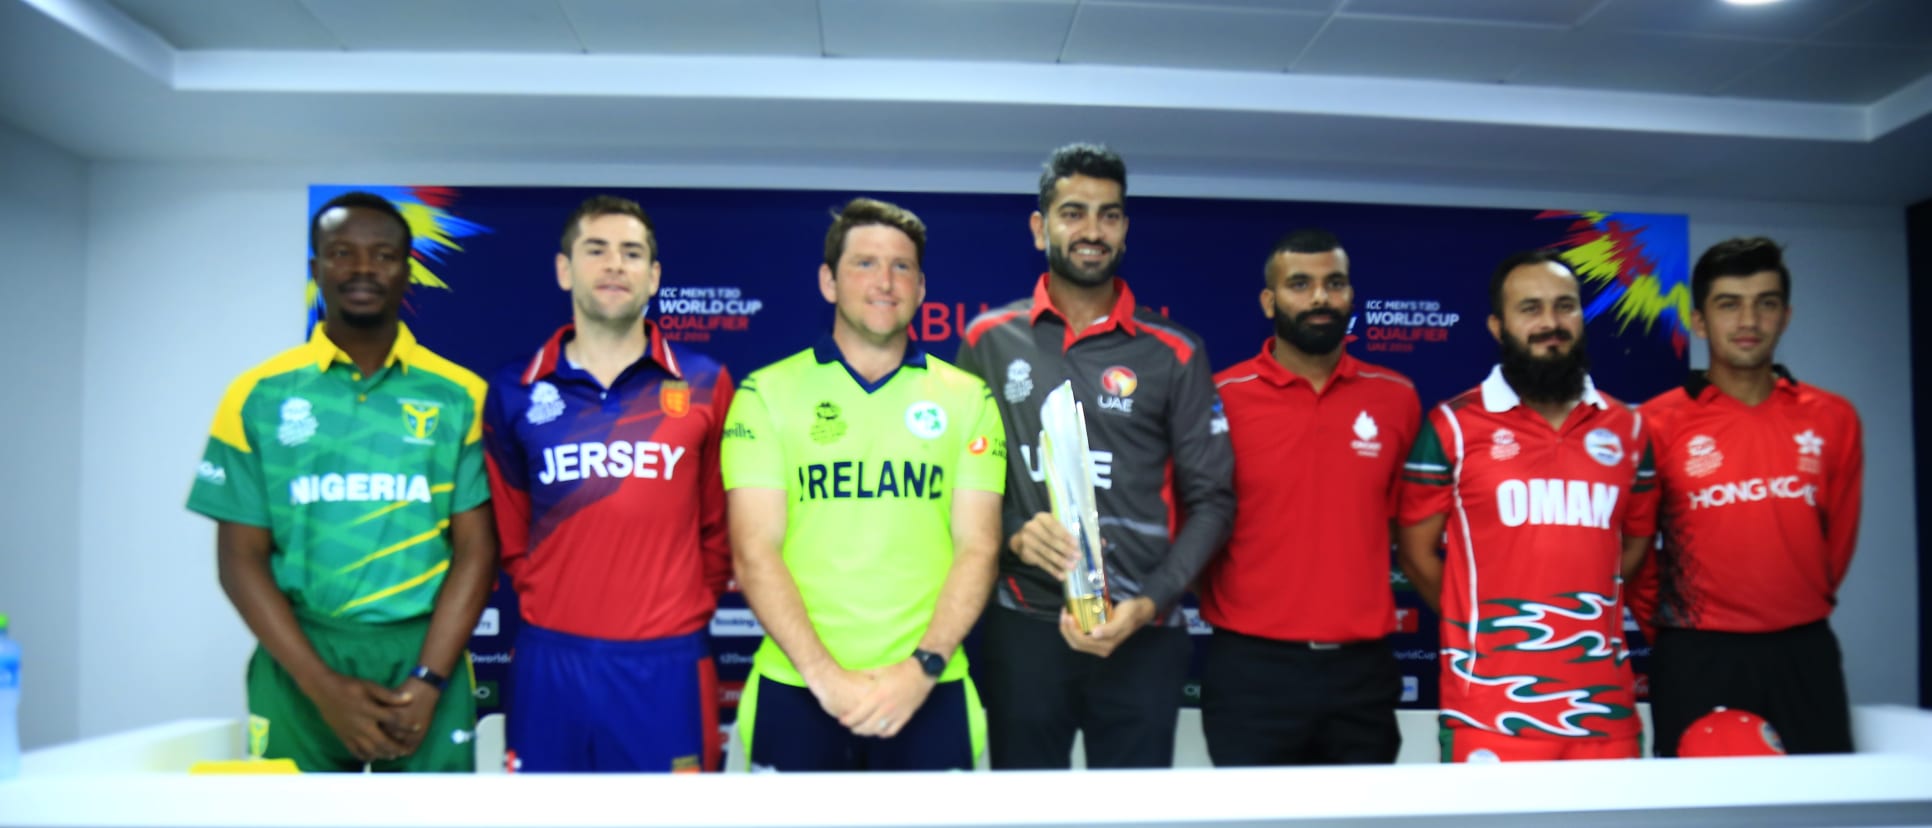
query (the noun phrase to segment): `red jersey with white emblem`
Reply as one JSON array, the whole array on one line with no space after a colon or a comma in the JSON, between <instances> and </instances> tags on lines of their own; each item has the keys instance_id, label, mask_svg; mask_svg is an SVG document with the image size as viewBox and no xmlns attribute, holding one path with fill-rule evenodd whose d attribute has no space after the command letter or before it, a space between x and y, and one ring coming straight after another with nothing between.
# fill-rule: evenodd
<instances>
[{"instance_id":1,"label":"red jersey with white emblem","mask_svg":"<svg viewBox=\"0 0 1932 828\"><path fill-rule=\"evenodd\" d=\"M640 640L687 634L704 628L730 575L730 554L718 451L733 387L725 367L701 355L677 350L647 321L648 352L606 386L564 357L564 344L575 334L569 325L561 329L530 359L504 367L491 381L485 408L485 440L503 567L513 579L523 619L542 628L590 638Z\"/></svg>"},{"instance_id":2,"label":"red jersey with white emblem","mask_svg":"<svg viewBox=\"0 0 1932 828\"><path fill-rule=\"evenodd\" d=\"M1655 489L1647 435L1640 415L1586 383L1583 398L1558 430L1521 402L1497 369L1479 386L1431 410L1406 466L1401 522L1406 526L1445 513L1448 543L1442 594L1442 717L1444 724L1532 738L1622 738L1640 732L1619 596L1622 537L1651 535L1655 528Z\"/></svg>"},{"instance_id":3,"label":"red jersey with white emblem","mask_svg":"<svg viewBox=\"0 0 1932 828\"><path fill-rule=\"evenodd\" d=\"M1720 391L1698 372L1683 386L1658 396L1641 407L1657 450L1663 545L1639 577L1632 604L1647 625L1731 632L1770 632L1814 622L1829 616L1855 547L1862 495L1862 430L1855 410L1844 398L1794 380L1783 370L1769 398L1751 407Z\"/></svg>"},{"instance_id":4,"label":"red jersey with white emblem","mask_svg":"<svg viewBox=\"0 0 1932 828\"><path fill-rule=\"evenodd\" d=\"M1274 360L1272 338L1259 355L1223 370L1214 377L1228 420L1235 457L1236 508L1232 536L1225 551L1211 562L1200 591L1202 617L1216 627L1277 640L1343 642L1379 639L1395 630L1394 604L1390 585L1389 523L1399 505L1400 471L1419 426L1420 404L1411 382L1398 372L1343 356L1321 391Z\"/></svg>"}]
</instances>

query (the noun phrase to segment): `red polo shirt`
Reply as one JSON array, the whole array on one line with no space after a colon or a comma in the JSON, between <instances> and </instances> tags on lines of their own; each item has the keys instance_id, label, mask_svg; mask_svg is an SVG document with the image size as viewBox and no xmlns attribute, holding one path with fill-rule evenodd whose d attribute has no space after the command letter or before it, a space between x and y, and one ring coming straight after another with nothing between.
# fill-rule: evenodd
<instances>
[{"instance_id":1,"label":"red polo shirt","mask_svg":"<svg viewBox=\"0 0 1932 828\"><path fill-rule=\"evenodd\" d=\"M1390 580L1390 522L1399 506L1401 469L1419 427L1420 404L1411 381L1394 371L1357 360L1345 353L1321 391L1275 362L1271 338L1258 356L1220 371L1214 379L1226 413L1235 456L1236 515L1229 545L1211 564L1201 587L1202 617L1218 628L1278 640L1345 642L1382 638L1393 631L1395 622Z\"/></svg>"}]
</instances>

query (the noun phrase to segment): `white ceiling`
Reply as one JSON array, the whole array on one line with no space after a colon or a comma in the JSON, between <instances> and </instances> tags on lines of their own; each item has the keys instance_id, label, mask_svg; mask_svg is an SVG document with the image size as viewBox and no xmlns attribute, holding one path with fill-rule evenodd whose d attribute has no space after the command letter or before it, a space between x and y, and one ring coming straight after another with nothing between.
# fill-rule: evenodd
<instances>
[{"instance_id":1,"label":"white ceiling","mask_svg":"<svg viewBox=\"0 0 1932 828\"><path fill-rule=\"evenodd\" d=\"M0 118L91 159L427 159L496 162L868 164L954 169L1028 169L1055 143L1083 137L1120 146L1137 173L1224 177L1316 178L1430 185L1905 205L1932 196L1932 6L1928 0L1793 0L1751 9L1708 0L389 0L0 0Z\"/></svg>"}]
</instances>

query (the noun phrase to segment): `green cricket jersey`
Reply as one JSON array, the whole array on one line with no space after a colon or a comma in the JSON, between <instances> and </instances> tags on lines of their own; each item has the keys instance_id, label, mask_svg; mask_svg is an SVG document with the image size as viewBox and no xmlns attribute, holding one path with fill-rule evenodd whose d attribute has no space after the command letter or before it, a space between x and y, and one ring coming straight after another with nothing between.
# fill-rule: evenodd
<instances>
[{"instance_id":1,"label":"green cricket jersey","mask_svg":"<svg viewBox=\"0 0 1932 828\"><path fill-rule=\"evenodd\" d=\"M409 619L429 614L451 559L448 531L450 516L479 506L490 499L481 441L481 408L487 386L475 374L423 348L403 326L382 369L367 378L317 325L307 343L275 356L235 379L221 400L187 505L189 509L217 520L269 528L275 541L270 567L276 582L298 612L372 623Z\"/></svg>"},{"instance_id":2,"label":"green cricket jersey","mask_svg":"<svg viewBox=\"0 0 1932 828\"><path fill-rule=\"evenodd\" d=\"M981 379L910 346L902 366L878 383L865 384L849 369L829 336L816 346L754 372L739 386L726 422L721 456L725 488L783 489L788 500L782 555L820 640L843 667L858 670L879 668L910 657L929 625L953 559L951 504L956 488L1003 493L1005 478L1005 435L996 404ZM799 687L805 681L769 636L754 656L754 667L764 676ZM941 680L964 677L966 660L956 653Z\"/></svg>"}]
</instances>

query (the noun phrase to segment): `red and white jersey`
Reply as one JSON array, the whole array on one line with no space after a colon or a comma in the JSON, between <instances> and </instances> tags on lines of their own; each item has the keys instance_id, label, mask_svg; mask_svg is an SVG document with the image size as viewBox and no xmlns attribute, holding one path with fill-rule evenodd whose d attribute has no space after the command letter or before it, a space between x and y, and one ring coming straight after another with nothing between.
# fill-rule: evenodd
<instances>
[{"instance_id":1,"label":"red and white jersey","mask_svg":"<svg viewBox=\"0 0 1932 828\"><path fill-rule=\"evenodd\" d=\"M1856 544L1862 493L1862 431L1855 409L1842 397L1796 381L1781 369L1771 396L1751 407L1720 391L1699 371L1684 384L1649 401L1641 409L1653 433L1661 495L1660 522L1664 543L1637 580L1631 604L1646 625L1730 632L1770 632L1828 618Z\"/></svg>"},{"instance_id":2,"label":"red and white jersey","mask_svg":"<svg viewBox=\"0 0 1932 828\"><path fill-rule=\"evenodd\" d=\"M1643 417L1585 381L1583 397L1558 430L1524 404L1496 368L1480 386L1439 405L1428 416L1407 462L1400 520L1404 526L1446 513L1447 554L1442 592L1442 717L1445 724L1533 738L1619 738L1640 732L1623 630L1619 572L1623 536L1648 536L1655 531L1654 475Z\"/></svg>"},{"instance_id":3,"label":"red and white jersey","mask_svg":"<svg viewBox=\"0 0 1932 828\"><path fill-rule=\"evenodd\" d=\"M1217 373L1216 386L1225 409L1235 456L1236 515L1227 548L1211 561L1200 586L1201 614L1211 625L1243 634L1281 640L1339 643L1383 638L1395 629L1395 611L1390 583L1389 524L1399 503L1401 469L1419 427L1420 404L1412 384L1400 373L1343 355L1321 391L1274 359L1272 337L1257 356Z\"/></svg>"}]
</instances>

